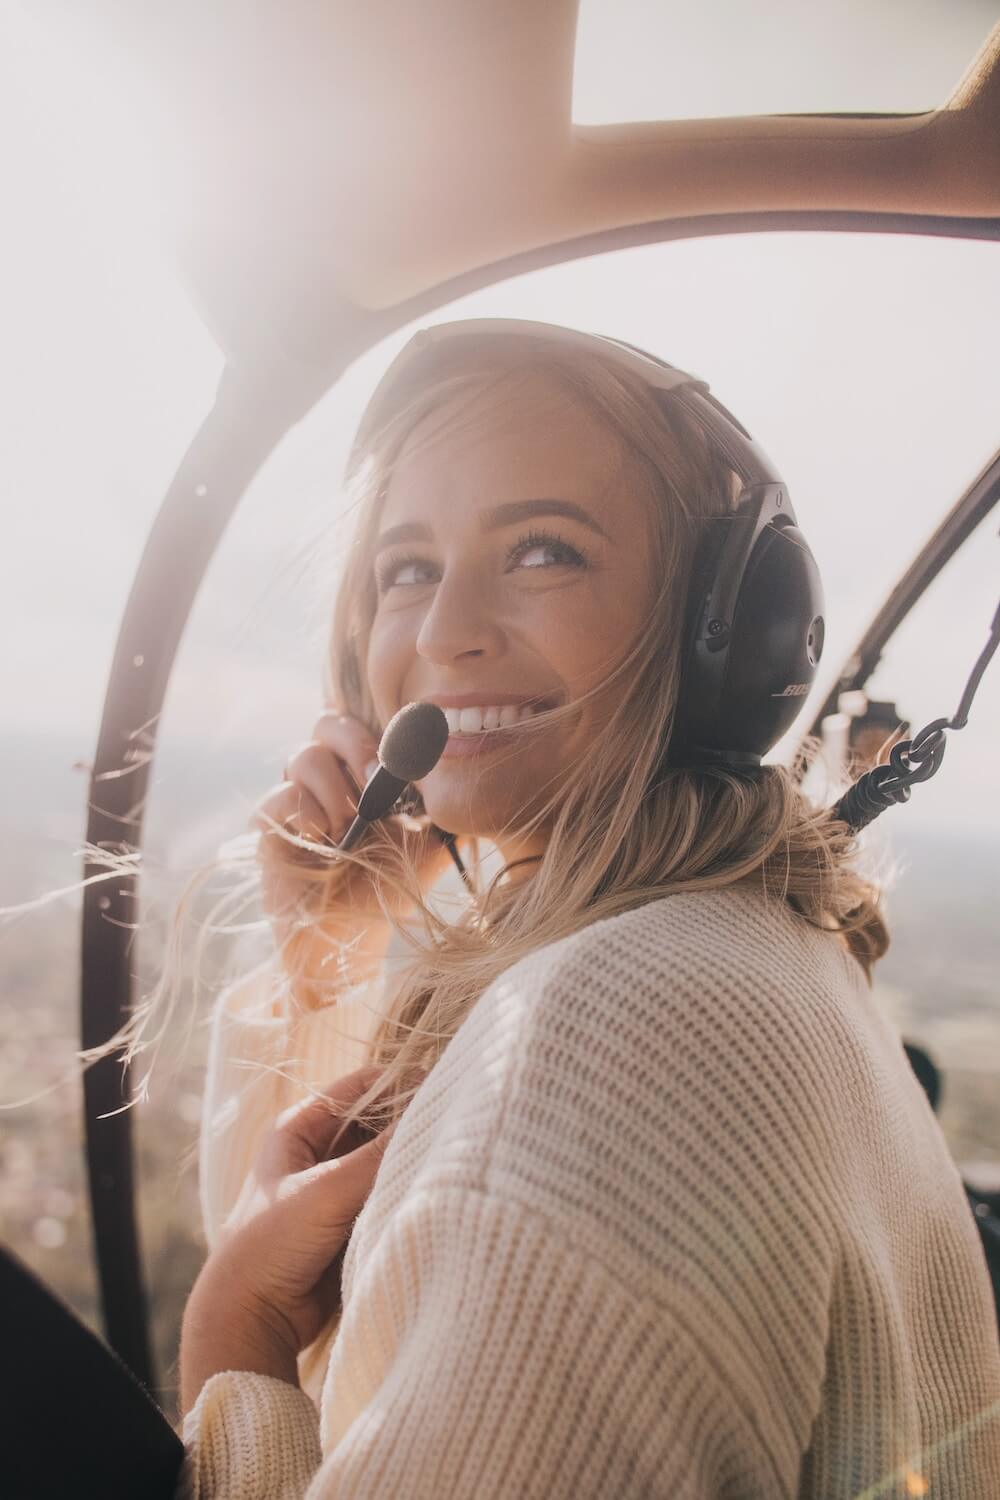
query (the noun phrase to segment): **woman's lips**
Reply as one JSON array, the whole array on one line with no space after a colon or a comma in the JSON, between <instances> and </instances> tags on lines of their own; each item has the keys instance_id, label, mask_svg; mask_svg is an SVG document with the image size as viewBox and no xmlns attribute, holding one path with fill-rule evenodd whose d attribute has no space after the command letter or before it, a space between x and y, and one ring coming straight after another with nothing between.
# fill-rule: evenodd
<instances>
[{"instance_id":1,"label":"woman's lips","mask_svg":"<svg viewBox=\"0 0 1000 1500\"><path fill-rule=\"evenodd\" d=\"M441 758L456 759L515 747L518 743L518 734L523 725L560 702L557 696L540 694L531 696L495 693L484 696L481 691L477 693L434 696L424 700L449 710L448 716L452 727ZM509 705L520 709L522 716L519 723L461 730L455 727L458 711L464 708L489 706Z\"/></svg>"}]
</instances>

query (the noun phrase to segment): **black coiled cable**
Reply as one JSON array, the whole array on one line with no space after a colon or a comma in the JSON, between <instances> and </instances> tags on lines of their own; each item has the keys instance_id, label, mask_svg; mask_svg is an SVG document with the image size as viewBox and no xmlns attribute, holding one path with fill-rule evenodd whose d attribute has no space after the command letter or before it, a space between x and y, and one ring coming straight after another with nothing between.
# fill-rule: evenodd
<instances>
[{"instance_id":1,"label":"black coiled cable","mask_svg":"<svg viewBox=\"0 0 1000 1500\"><path fill-rule=\"evenodd\" d=\"M939 718L924 728L911 740L902 741L892 748L889 764L880 764L864 775L841 797L834 810L834 816L858 832L888 807L909 800L911 784L927 779L935 773L943 760L946 744L944 729L951 726L948 718Z\"/></svg>"},{"instance_id":2,"label":"black coiled cable","mask_svg":"<svg viewBox=\"0 0 1000 1500\"><path fill-rule=\"evenodd\" d=\"M963 729L967 722L969 709L987 665L1000 644L1000 605L991 624L989 638L970 675L954 717L936 719L922 729L913 739L902 741L891 750L889 763L877 766L865 774L841 797L832 810L833 817L846 823L857 833L888 807L909 800L911 785L927 779L936 773L943 759L946 746L945 729Z\"/></svg>"}]
</instances>

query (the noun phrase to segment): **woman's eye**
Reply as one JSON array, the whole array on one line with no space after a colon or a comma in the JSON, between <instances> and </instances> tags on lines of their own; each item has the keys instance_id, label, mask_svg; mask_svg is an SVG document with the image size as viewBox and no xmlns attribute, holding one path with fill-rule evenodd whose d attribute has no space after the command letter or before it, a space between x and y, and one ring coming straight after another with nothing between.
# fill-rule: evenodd
<instances>
[{"instance_id":1,"label":"woman's eye","mask_svg":"<svg viewBox=\"0 0 1000 1500\"><path fill-rule=\"evenodd\" d=\"M518 540L508 553L508 567L544 568L556 566L586 567L586 559L580 551L557 536L533 533Z\"/></svg>"},{"instance_id":2,"label":"woman's eye","mask_svg":"<svg viewBox=\"0 0 1000 1500\"><path fill-rule=\"evenodd\" d=\"M511 572L523 569L538 570L563 567L584 568L589 564L586 556L577 548L569 544L557 535L533 532L520 538L508 549L504 562L504 571ZM438 565L428 559L416 556L385 557L376 567L376 583L380 595L394 588L418 587L437 582L439 575Z\"/></svg>"},{"instance_id":3,"label":"woman's eye","mask_svg":"<svg viewBox=\"0 0 1000 1500\"><path fill-rule=\"evenodd\" d=\"M403 586L421 584L432 581L433 564L425 559L413 557L409 558L386 559L377 570L377 585L380 593L394 586Z\"/></svg>"}]
</instances>

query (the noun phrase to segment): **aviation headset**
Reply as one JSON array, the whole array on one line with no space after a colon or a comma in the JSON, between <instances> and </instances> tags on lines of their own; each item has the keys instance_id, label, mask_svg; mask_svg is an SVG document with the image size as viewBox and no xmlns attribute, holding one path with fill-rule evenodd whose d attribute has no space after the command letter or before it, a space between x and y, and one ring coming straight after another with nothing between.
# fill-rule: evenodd
<instances>
[{"instance_id":1,"label":"aviation headset","mask_svg":"<svg viewBox=\"0 0 1000 1500\"><path fill-rule=\"evenodd\" d=\"M610 338L534 321L510 319L470 319L444 323L417 331L392 363L372 395L359 424L348 466L353 470L371 436L391 417L394 408L461 344L480 347L499 337L524 337L595 352L639 377L667 402L683 409L724 457L743 485L731 514L707 521L697 548L685 610L680 692L666 764L753 768L792 724L814 679L824 641L823 591L816 563L798 524L784 483L766 454L737 420L710 392L707 383L632 345Z\"/></svg>"}]
</instances>

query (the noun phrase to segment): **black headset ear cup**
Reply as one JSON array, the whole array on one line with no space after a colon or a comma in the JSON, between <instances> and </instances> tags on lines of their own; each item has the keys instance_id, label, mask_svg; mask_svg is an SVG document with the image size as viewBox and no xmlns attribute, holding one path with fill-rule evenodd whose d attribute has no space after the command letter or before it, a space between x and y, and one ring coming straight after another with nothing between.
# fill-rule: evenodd
<instances>
[{"instance_id":1,"label":"black headset ear cup","mask_svg":"<svg viewBox=\"0 0 1000 1500\"><path fill-rule=\"evenodd\" d=\"M754 544L743 571L730 622L704 620L705 604L721 552L722 526L709 535L700 551L692 581L686 649L671 760L717 762L740 758L747 764L757 763L793 723L810 689L821 657L825 630L822 586L816 562L797 525L766 525Z\"/></svg>"},{"instance_id":2,"label":"black headset ear cup","mask_svg":"<svg viewBox=\"0 0 1000 1500\"><path fill-rule=\"evenodd\" d=\"M821 654L824 634L823 595L817 565L798 526L766 527L755 546L744 577L734 621L726 685L723 741L765 754L792 725L812 685Z\"/></svg>"}]
</instances>

